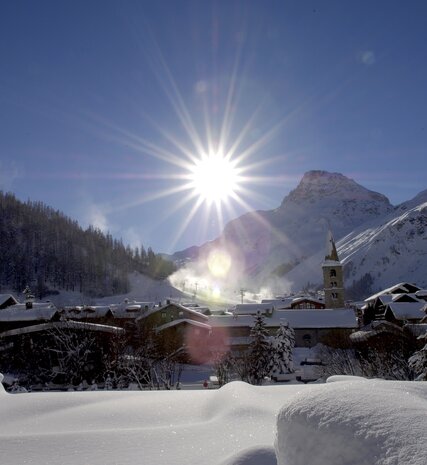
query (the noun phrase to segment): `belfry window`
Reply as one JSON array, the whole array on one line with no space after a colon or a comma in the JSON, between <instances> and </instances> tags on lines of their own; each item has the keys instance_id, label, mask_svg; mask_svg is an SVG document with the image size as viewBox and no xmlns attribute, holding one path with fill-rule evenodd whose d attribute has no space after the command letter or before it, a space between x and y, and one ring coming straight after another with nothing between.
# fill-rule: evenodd
<instances>
[{"instance_id":1,"label":"belfry window","mask_svg":"<svg viewBox=\"0 0 427 465\"><path fill-rule=\"evenodd\" d=\"M331 269L330 272L330 277L336 277L336 271L335 269Z\"/></svg>"}]
</instances>

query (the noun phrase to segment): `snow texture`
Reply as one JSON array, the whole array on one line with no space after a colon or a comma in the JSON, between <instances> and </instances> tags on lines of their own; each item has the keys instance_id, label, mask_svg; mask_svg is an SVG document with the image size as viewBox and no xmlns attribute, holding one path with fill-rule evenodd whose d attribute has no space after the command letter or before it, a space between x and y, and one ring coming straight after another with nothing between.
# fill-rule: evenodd
<instances>
[{"instance_id":1,"label":"snow texture","mask_svg":"<svg viewBox=\"0 0 427 465\"><path fill-rule=\"evenodd\" d=\"M311 463L318 465L424 465L427 460L427 419L427 387L426 383L408 382L389 382L381 380L367 380L355 377L339 377L326 385L312 386L286 401L278 417L276 448L279 465L301 465Z\"/></svg>"},{"instance_id":2,"label":"snow texture","mask_svg":"<svg viewBox=\"0 0 427 465\"><path fill-rule=\"evenodd\" d=\"M102 465L197 465L299 465L309 463L319 465L425 465L427 456L427 383L382 381L351 377L333 377L324 385L283 385L255 387L241 382L230 383L218 390L129 392L111 391L8 394L0 387L0 446L2 462L12 465L72 465L79 464Z\"/></svg>"}]
</instances>

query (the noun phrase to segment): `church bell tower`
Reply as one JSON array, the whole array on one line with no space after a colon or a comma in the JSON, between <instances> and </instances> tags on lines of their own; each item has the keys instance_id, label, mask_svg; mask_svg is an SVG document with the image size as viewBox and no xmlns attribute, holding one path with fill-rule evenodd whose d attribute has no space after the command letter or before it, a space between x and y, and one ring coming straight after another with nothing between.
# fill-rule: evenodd
<instances>
[{"instance_id":1,"label":"church bell tower","mask_svg":"<svg viewBox=\"0 0 427 465\"><path fill-rule=\"evenodd\" d=\"M325 304L326 308L344 308L344 290L343 267L339 259L334 240L331 231L329 231L327 237L327 242L325 259L322 265L325 297Z\"/></svg>"}]
</instances>

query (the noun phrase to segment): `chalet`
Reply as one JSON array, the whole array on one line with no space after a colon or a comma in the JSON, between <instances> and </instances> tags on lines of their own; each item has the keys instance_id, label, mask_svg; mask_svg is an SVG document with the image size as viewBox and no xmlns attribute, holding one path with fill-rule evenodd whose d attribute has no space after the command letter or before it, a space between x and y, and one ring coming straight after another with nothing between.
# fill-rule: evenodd
<instances>
[{"instance_id":1,"label":"chalet","mask_svg":"<svg viewBox=\"0 0 427 465\"><path fill-rule=\"evenodd\" d=\"M418 323L425 317L427 306L426 300L427 292L415 285L410 283L399 283L367 298L364 304L361 308L364 323L367 324L374 320L385 320L401 326L408 323Z\"/></svg>"},{"instance_id":2,"label":"chalet","mask_svg":"<svg viewBox=\"0 0 427 465\"><path fill-rule=\"evenodd\" d=\"M211 327L208 316L197 311L192 308L188 308L174 302L168 302L165 306L156 307L146 311L140 316L136 320L137 325L141 328L151 329L155 332L159 344L165 353L170 354L180 350L181 358L199 363L205 360L207 356L207 346L206 342L211 333Z\"/></svg>"}]
</instances>

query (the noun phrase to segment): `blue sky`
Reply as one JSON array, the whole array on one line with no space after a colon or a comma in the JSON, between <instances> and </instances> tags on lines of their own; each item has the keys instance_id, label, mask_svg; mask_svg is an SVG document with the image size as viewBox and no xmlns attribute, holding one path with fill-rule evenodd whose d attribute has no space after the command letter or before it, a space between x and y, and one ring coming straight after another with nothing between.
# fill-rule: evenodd
<instances>
[{"instance_id":1,"label":"blue sky","mask_svg":"<svg viewBox=\"0 0 427 465\"><path fill-rule=\"evenodd\" d=\"M0 189L13 192L21 199L40 200L78 220L84 227L92 223L135 246L140 243L168 253L215 238L224 222L251 209L275 209L306 170L319 169L341 172L367 187L387 195L394 205L410 198L427 187L427 117L426 2L361 1L353 2L331 1L102 1L2 2L0 18ZM197 159L201 147L208 147L207 132L216 146L222 133L228 150L242 134L233 154L244 171L244 190L240 194L241 202L232 200L222 207L222 217L202 203L194 214L195 197L186 201L189 190L179 190L188 169L180 165L179 158L188 163L188 151Z\"/></svg>"}]
</instances>

